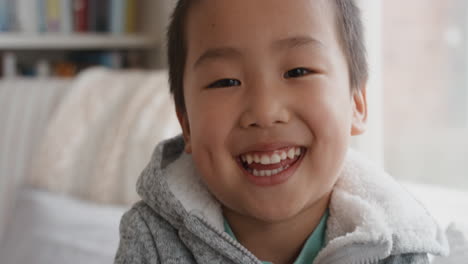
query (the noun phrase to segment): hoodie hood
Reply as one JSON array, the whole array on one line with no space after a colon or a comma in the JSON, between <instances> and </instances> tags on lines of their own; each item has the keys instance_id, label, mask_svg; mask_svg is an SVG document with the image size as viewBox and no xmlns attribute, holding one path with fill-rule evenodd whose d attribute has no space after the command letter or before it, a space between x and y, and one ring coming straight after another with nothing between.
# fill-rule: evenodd
<instances>
[{"instance_id":1,"label":"hoodie hood","mask_svg":"<svg viewBox=\"0 0 468 264\"><path fill-rule=\"evenodd\" d=\"M330 215L327 223L326 246L320 253L314 263L339 263L345 256L350 263L358 262L363 255L357 252L365 248L368 259L373 260L383 259L391 255L411 253L428 253L436 255L448 255L448 244L444 234L424 207L398 183L380 168L355 151L349 150L340 176L333 190L329 207ZM177 229L186 224L189 217L196 216L223 233L223 218L220 203L211 195L195 168L191 155L184 153L184 143L182 135L160 143L156 148L150 162L144 170L137 183L137 190L142 199L156 212Z\"/></svg>"},{"instance_id":2,"label":"hoodie hood","mask_svg":"<svg viewBox=\"0 0 468 264\"><path fill-rule=\"evenodd\" d=\"M216 228L223 231L223 219L220 203L213 197L204 184L196 170L193 162L191 156L184 152L184 141L181 135L174 138L161 142L156 148L149 163L142 173L137 183L137 191L140 196L152 209L156 211L177 229L184 224L184 220L190 215L196 215L205 219Z\"/></svg>"}]
</instances>

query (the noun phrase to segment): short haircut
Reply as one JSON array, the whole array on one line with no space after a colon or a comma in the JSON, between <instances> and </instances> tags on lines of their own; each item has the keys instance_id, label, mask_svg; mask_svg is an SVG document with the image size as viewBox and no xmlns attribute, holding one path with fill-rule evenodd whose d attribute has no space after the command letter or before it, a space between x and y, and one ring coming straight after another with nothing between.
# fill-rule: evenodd
<instances>
[{"instance_id":1,"label":"short haircut","mask_svg":"<svg viewBox=\"0 0 468 264\"><path fill-rule=\"evenodd\" d=\"M334 3L335 11L336 30L339 36L340 44L347 61L350 80L349 80L351 89L360 89L367 82L368 76L368 67L364 37L363 27L360 10L356 4L356 0L333 0L329 2ZM191 6L200 0L178 0L170 21L167 32L167 39L170 91L174 98L176 109L181 112L186 112L184 97L183 83L184 77L184 73L187 56L186 22Z\"/></svg>"}]
</instances>

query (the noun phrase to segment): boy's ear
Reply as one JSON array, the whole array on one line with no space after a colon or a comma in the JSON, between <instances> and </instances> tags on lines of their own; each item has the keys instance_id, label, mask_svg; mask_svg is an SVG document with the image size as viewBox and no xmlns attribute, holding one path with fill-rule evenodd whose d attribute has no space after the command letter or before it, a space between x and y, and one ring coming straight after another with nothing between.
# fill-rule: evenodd
<instances>
[{"instance_id":1,"label":"boy's ear","mask_svg":"<svg viewBox=\"0 0 468 264\"><path fill-rule=\"evenodd\" d=\"M192 151L191 144L190 129L188 120L187 116L186 111L181 111L180 109L176 109L176 112L179 123L181 127L185 143L185 152L187 153L191 153Z\"/></svg>"},{"instance_id":2,"label":"boy's ear","mask_svg":"<svg viewBox=\"0 0 468 264\"><path fill-rule=\"evenodd\" d=\"M353 114L352 119L351 136L359 135L364 133L366 129L367 115L368 115L367 110L366 88L365 84L361 89L355 89L352 93L352 108Z\"/></svg>"}]
</instances>

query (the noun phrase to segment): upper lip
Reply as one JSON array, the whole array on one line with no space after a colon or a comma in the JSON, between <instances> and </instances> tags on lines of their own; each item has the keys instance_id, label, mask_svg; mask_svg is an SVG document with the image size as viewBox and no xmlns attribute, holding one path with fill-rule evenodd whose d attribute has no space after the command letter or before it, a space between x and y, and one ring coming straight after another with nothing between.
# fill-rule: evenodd
<instances>
[{"instance_id":1,"label":"upper lip","mask_svg":"<svg viewBox=\"0 0 468 264\"><path fill-rule=\"evenodd\" d=\"M286 148L297 147L304 147L299 144L286 142L273 142L271 143L258 143L251 145L250 145L237 154L237 156L243 155L248 153L257 152L269 152Z\"/></svg>"}]
</instances>

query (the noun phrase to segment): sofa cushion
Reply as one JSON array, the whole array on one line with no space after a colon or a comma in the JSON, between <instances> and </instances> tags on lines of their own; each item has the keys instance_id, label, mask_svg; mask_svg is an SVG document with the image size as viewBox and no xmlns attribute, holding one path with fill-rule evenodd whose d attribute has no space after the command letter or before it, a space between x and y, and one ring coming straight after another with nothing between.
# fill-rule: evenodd
<instances>
[{"instance_id":1,"label":"sofa cushion","mask_svg":"<svg viewBox=\"0 0 468 264\"><path fill-rule=\"evenodd\" d=\"M114 71L102 68L94 68L82 73L71 85L70 91L60 103L52 116L38 152L33 161L33 168L28 181L31 185L57 193L67 194L79 198L107 204L130 204L138 200L135 188L137 178L147 163L156 144L163 139L179 134L179 128L168 86L167 71Z\"/></svg>"},{"instance_id":2,"label":"sofa cushion","mask_svg":"<svg viewBox=\"0 0 468 264\"><path fill-rule=\"evenodd\" d=\"M23 188L19 191L18 199L13 212L14 220L8 223L4 241L0 241L0 249L1 263L7 264L22 263L48 264L63 263L75 264L84 263L90 264L99 263L112 263L119 241L119 224L121 216L129 208L109 206L101 206L57 194L27 188Z\"/></svg>"},{"instance_id":3,"label":"sofa cushion","mask_svg":"<svg viewBox=\"0 0 468 264\"><path fill-rule=\"evenodd\" d=\"M29 170L29 166L38 144L43 135L47 123L50 115L54 110L57 104L67 91L70 81L65 79L5 79L0 81L0 237L4 228L5 222L11 215L11 210L18 188L22 184L25 172Z\"/></svg>"}]
</instances>

